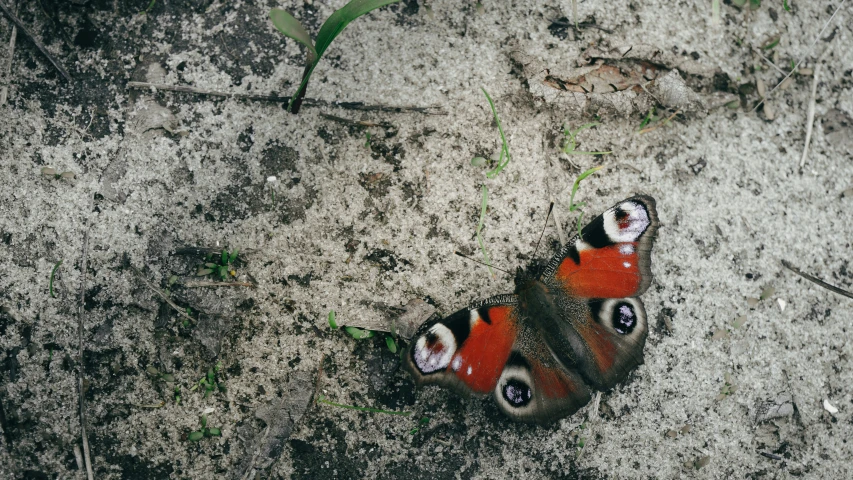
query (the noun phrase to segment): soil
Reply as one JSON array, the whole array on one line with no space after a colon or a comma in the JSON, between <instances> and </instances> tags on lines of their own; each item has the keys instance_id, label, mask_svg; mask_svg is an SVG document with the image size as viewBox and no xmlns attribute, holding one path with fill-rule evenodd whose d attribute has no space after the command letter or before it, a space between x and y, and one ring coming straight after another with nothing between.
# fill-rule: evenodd
<instances>
[{"instance_id":1,"label":"soil","mask_svg":"<svg viewBox=\"0 0 853 480\"><path fill-rule=\"evenodd\" d=\"M853 225L853 6L843 1L747 2L578 2L575 29L571 2L470 2L406 0L355 19L331 45L310 79L306 103L296 116L283 103L130 87L133 81L245 94L290 96L302 77L305 50L271 26L269 9L285 8L313 35L343 1L100 0L1 2L17 11L22 23L73 76L67 82L21 32L10 57L11 22L0 16L0 78L9 91L0 127L0 359L0 478L85 478L74 452L81 446L78 371L83 371L88 439L95 478L727 478L843 478L853 476L853 348L850 301L785 269L783 261L843 289L853 289L850 254ZM484 185L490 194L481 232L492 265L511 272L530 263L551 201L556 203L537 257L548 257L560 244L555 217L566 236L575 231L578 212L568 208L572 184L580 173L598 164L605 167L582 182L577 196L587 220L634 192L655 196L662 226L653 253L654 284L643 296L651 326L643 364L593 406L547 426L517 425L502 415L490 398L462 398L442 388L415 388L385 336L412 300L422 300L446 315L480 298L513 291L512 278L454 255L454 251L482 259L477 234ZM576 109L562 90L552 100L539 94L592 51L628 50L663 54L633 61L678 74L692 99L681 108L638 86L619 97L570 97L596 101ZM487 178L500 152L500 136L482 87L492 96L513 157L500 174ZM225 280L254 285L205 287L192 282L223 280L198 271L222 264L221 251L237 252ZM359 110L336 102L435 108L429 111ZM359 340L328 324L331 310L338 325L374 329L374 337ZM800 167L815 74L814 120L808 155ZM563 153L567 129L599 123L577 134L575 153ZM545 88L517 53L551 72ZM222 434L190 441L202 418ZM79 320L83 320L83 357L78 356ZM793 64L802 60L794 75L775 90Z\"/></svg>"}]
</instances>

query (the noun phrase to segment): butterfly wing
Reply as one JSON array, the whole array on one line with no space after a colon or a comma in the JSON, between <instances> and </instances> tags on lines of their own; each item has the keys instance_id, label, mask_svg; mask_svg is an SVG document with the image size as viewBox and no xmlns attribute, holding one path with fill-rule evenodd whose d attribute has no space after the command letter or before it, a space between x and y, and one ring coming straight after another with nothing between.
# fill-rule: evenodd
<instances>
[{"instance_id":1,"label":"butterfly wing","mask_svg":"<svg viewBox=\"0 0 853 480\"><path fill-rule=\"evenodd\" d=\"M418 384L436 384L450 388L462 394L493 394L500 409L510 417L520 421L541 423L573 413L589 401L590 390L576 373L563 369L551 353L541 334L519 309L515 295L501 295L486 300L442 319L435 317L424 323L414 337L404 358L404 365Z\"/></svg>"},{"instance_id":2,"label":"butterfly wing","mask_svg":"<svg viewBox=\"0 0 853 480\"><path fill-rule=\"evenodd\" d=\"M436 384L451 388L462 394L487 394L493 391L510 354L518 332L518 317L514 295L502 295L487 299L468 308L460 310L443 319L436 316L423 324L413 338L405 358L405 365L418 384Z\"/></svg>"},{"instance_id":3,"label":"butterfly wing","mask_svg":"<svg viewBox=\"0 0 853 480\"><path fill-rule=\"evenodd\" d=\"M647 289L652 279L650 254L659 224L653 197L635 196L622 201L593 220L583 229L580 236L566 244L545 269L541 280L554 298L552 302L557 312L551 315L536 315L535 321L546 334L545 338L557 358L567 367L576 369L588 384L600 390L606 390L625 379L630 371L642 363L643 349L648 331L645 311L642 302L636 297Z\"/></svg>"}]
</instances>

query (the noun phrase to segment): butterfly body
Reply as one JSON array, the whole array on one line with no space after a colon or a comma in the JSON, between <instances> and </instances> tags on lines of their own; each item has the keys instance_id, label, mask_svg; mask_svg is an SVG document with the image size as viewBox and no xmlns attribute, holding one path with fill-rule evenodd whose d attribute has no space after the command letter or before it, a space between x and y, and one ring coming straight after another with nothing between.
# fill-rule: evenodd
<instances>
[{"instance_id":1,"label":"butterfly body","mask_svg":"<svg viewBox=\"0 0 853 480\"><path fill-rule=\"evenodd\" d=\"M492 297L473 304L445 318L432 317L420 327L405 356L407 369L419 384L437 384L451 388L462 394L493 395L501 411L519 421L544 423L572 414L588 402L593 390L607 390L625 379L630 372L641 363L647 331L646 317L642 302L636 297L648 288L651 281L650 254L658 223L654 199L646 196L635 196L619 203L592 221L545 265L537 264L517 272L515 293Z\"/></svg>"}]
</instances>

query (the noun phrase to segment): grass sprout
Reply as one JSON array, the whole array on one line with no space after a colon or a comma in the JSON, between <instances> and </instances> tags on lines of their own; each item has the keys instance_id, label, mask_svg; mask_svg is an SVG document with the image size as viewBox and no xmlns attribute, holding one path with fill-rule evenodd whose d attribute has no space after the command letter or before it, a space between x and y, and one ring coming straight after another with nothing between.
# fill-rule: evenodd
<instances>
[{"instance_id":1,"label":"grass sprout","mask_svg":"<svg viewBox=\"0 0 853 480\"><path fill-rule=\"evenodd\" d=\"M574 199L580 185L580 182L597 171L603 168L603 166L598 166L587 170L577 177L573 185L572 192L571 191L569 211L572 212L578 211L580 212L577 223L577 227L578 237L580 238L582 234L581 231L581 225L583 214L581 207L585 206L584 202L575 203Z\"/></svg>"},{"instance_id":2,"label":"grass sprout","mask_svg":"<svg viewBox=\"0 0 853 480\"><path fill-rule=\"evenodd\" d=\"M307 84L313 72L326 50L335 38L345 29L348 24L357 18L373 10L400 1L398 0L352 0L343 7L335 12L323 23L316 37L316 43L312 42L310 36L300 22L284 9L271 9L270 18L274 26L284 35L302 44L307 49L306 60L306 65L299 88L292 97L288 105L288 110L295 114L298 110L305 95Z\"/></svg>"},{"instance_id":3,"label":"grass sprout","mask_svg":"<svg viewBox=\"0 0 853 480\"><path fill-rule=\"evenodd\" d=\"M482 187L482 196L480 216L476 232L477 239L490 275L495 276L491 266L491 262L482 237L481 233L484 223L485 216L487 208L488 196L488 188L484 184Z\"/></svg>"},{"instance_id":4,"label":"grass sprout","mask_svg":"<svg viewBox=\"0 0 853 480\"><path fill-rule=\"evenodd\" d=\"M488 101L493 114L494 119L497 124L502 143L501 152L496 167L485 175L490 179L495 177L508 165L511 160L511 156L509 151L508 146L501 122L496 110L493 100L485 89L481 88Z\"/></svg>"},{"instance_id":5,"label":"grass sprout","mask_svg":"<svg viewBox=\"0 0 853 480\"><path fill-rule=\"evenodd\" d=\"M576 149L577 145L576 140L577 135L582 131L599 125L601 122L592 122L582 125L575 130L571 130L564 125L563 129L563 133L566 138L563 143L562 151L567 154L588 155L598 155L611 154L613 151L602 151L598 152L584 151L577 151Z\"/></svg>"},{"instance_id":6,"label":"grass sprout","mask_svg":"<svg viewBox=\"0 0 853 480\"><path fill-rule=\"evenodd\" d=\"M55 298L54 288L53 286L56 272L63 262L63 260L61 260L56 263L52 269L49 282L49 291L51 298Z\"/></svg>"},{"instance_id":7,"label":"grass sprout","mask_svg":"<svg viewBox=\"0 0 853 480\"><path fill-rule=\"evenodd\" d=\"M418 422L417 426L412 428L409 432L410 435L414 435L422 428L423 428L429 423L430 419L427 417L422 417Z\"/></svg>"}]
</instances>

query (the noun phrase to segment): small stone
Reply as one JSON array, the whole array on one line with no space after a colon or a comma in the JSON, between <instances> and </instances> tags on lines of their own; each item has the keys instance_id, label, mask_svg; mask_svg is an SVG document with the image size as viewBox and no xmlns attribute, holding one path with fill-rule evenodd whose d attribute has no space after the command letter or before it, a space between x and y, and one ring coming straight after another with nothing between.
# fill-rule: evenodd
<instances>
[{"instance_id":1,"label":"small stone","mask_svg":"<svg viewBox=\"0 0 853 480\"><path fill-rule=\"evenodd\" d=\"M824 409L832 415L835 415L840 411L827 400L829 399L824 399L823 401L823 405Z\"/></svg>"}]
</instances>

